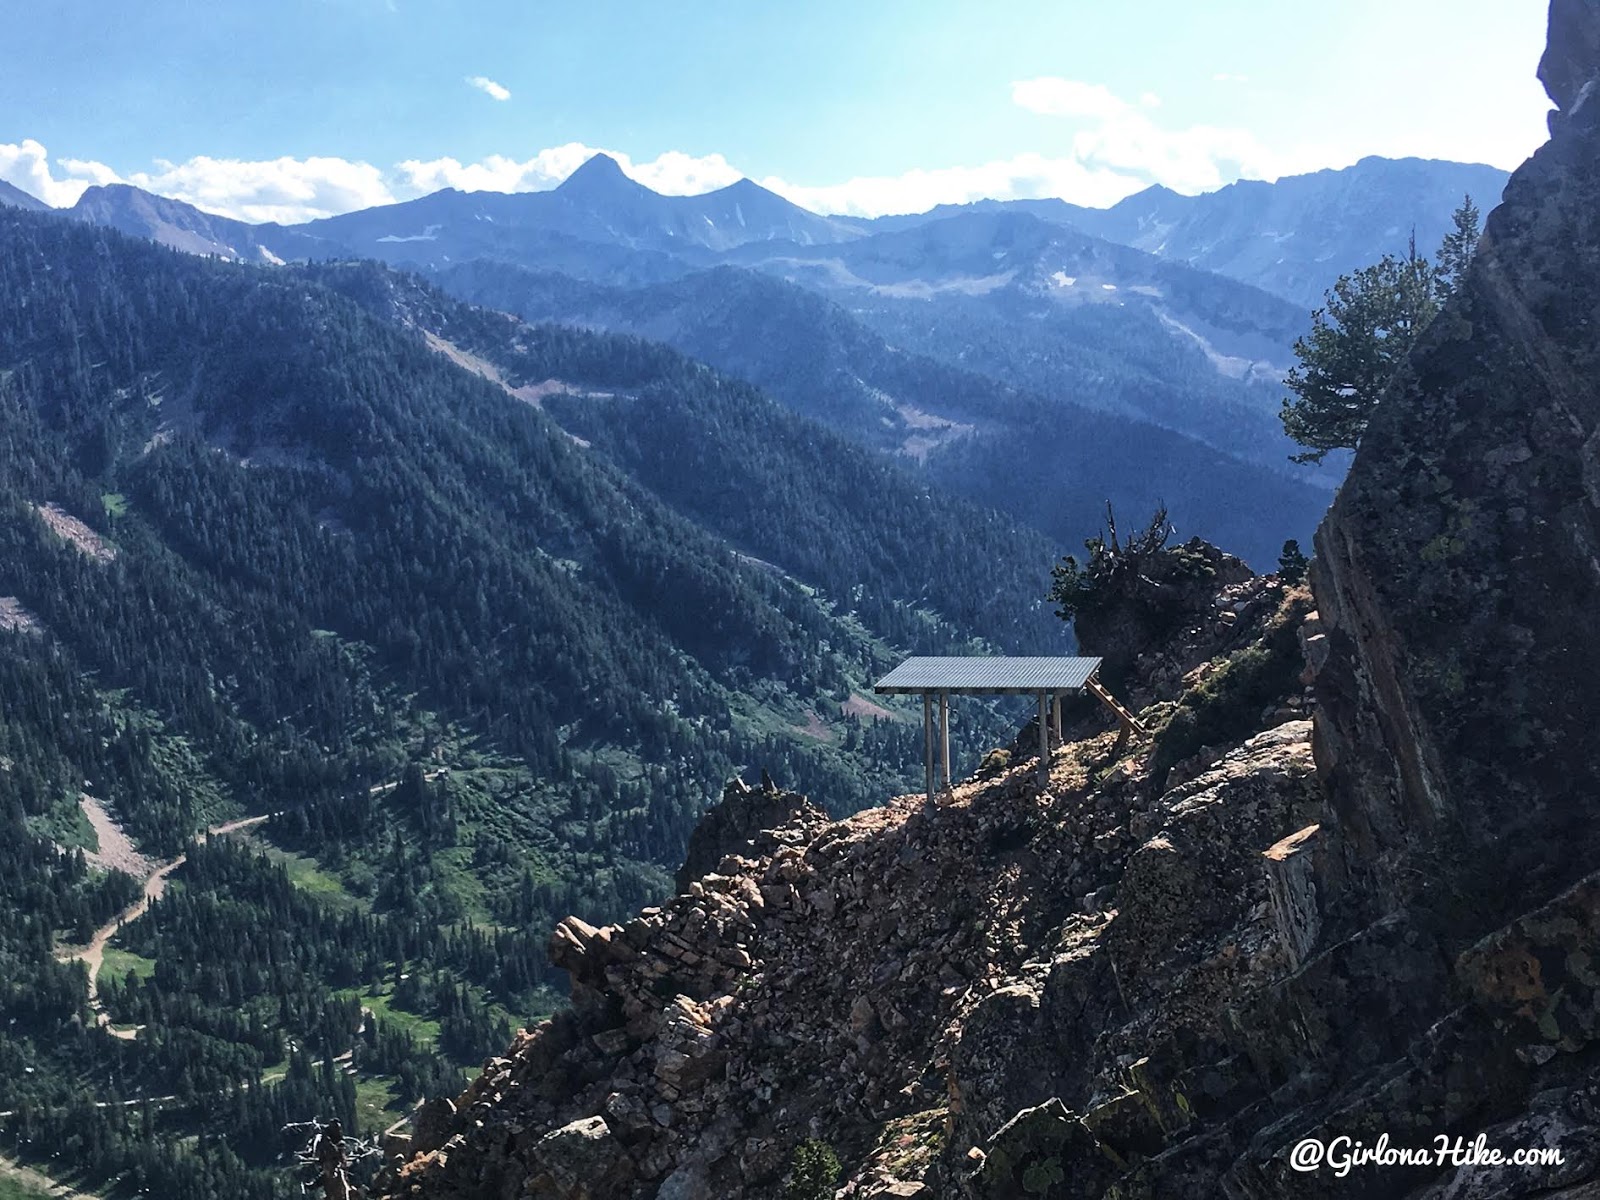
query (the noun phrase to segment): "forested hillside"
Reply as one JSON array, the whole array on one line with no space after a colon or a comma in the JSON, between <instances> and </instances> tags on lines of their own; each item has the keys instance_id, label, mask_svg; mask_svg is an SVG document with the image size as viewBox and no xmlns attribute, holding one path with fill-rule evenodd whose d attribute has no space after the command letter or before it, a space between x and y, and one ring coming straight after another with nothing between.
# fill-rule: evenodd
<instances>
[{"instance_id":1,"label":"forested hillside","mask_svg":"<svg viewBox=\"0 0 1600 1200\"><path fill-rule=\"evenodd\" d=\"M371 1131L424 1095L448 1092L519 1023L555 1004L561 985L542 955L550 922L570 912L611 917L661 895L696 814L732 773L763 768L841 811L897 791L918 758L916 728L857 696L900 651L973 645L1037 649L1063 633L1039 599L1049 548L971 506L946 499L708 369L639 340L525 327L369 265L265 269L195 258L56 216L0 209L0 771L0 1148L27 1158L62 1156L94 1187L116 1176L163 1197L288 1195L282 1126L321 1113ZM135 898L144 869L101 870L80 794L107 810L145 854L172 867L166 891L110 941L92 1001L76 951ZM657 423L696 470L674 482L625 451L629 425ZM544 414L540 400L618 414L591 449ZM1003 727L974 705L956 735L964 754L990 744ZM250 831L193 842L197 831L249 812L271 817Z\"/></svg>"},{"instance_id":2,"label":"forested hillside","mask_svg":"<svg viewBox=\"0 0 1600 1200\"><path fill-rule=\"evenodd\" d=\"M1034 592L1056 554L1053 544L994 511L966 501L828 430L828 412L797 416L746 382L728 377L651 340L527 324L462 303L413 278L370 264L306 268L313 277L391 321L422 331L442 348L556 418L563 428L600 450L672 506L742 551L782 568L855 612L869 628L899 645L931 649L977 638L1023 652L1049 652L1067 645L1067 633ZM838 423L854 434L882 417L885 405L875 400L871 415L857 411ZM781 388L791 374L775 371L773 381Z\"/></svg>"},{"instance_id":3,"label":"forested hillside","mask_svg":"<svg viewBox=\"0 0 1600 1200\"><path fill-rule=\"evenodd\" d=\"M1059 545L1074 546L1110 499L1124 512L1147 512L1164 500L1186 533L1204 535L1265 565L1274 561L1285 537L1306 537L1326 505L1333 474L1291 467L1275 411L1277 391L1224 375L1197 345L1176 341L1157 315L1092 302L1066 307L1019 292L1008 299L952 295L912 300L865 296L833 302L796 284L730 266L647 287L623 288L478 260L439 273L440 285L469 300L536 320L557 320L664 340L695 357L754 381L795 412L825 423L854 442L898 459L941 488L1003 510ZM1264 300L1269 318L1284 306L1231 283L1240 297ZM1187 285L1200 274L1171 266L1171 279ZM557 408L565 422L589 418Z\"/></svg>"},{"instance_id":4,"label":"forested hillside","mask_svg":"<svg viewBox=\"0 0 1600 1200\"><path fill-rule=\"evenodd\" d=\"M1266 569L1289 537L1306 540L1348 464L1343 452L1318 465L1296 464L1278 415L1295 342L1337 274L1403 248L1405 229L1442 229L1462 190L1496 193L1503 173L1459 163L1369 159L1344 170L1234 185L1192 198L1154 187L1103 211L1052 200L988 201L869 221L816 216L746 180L699 196L659 195L599 153L550 191L442 191L294 226L248 225L125 186L89 188L70 214L183 249L260 263L372 257L433 273L453 295L535 319L565 322L655 339L765 389L773 398L863 446L901 459L937 487L1028 524L1053 543L1075 545L1109 499L1127 513L1165 503L1183 531L1222 543ZM606 454L651 487L647 467L613 443L619 428L603 416Z\"/></svg>"}]
</instances>

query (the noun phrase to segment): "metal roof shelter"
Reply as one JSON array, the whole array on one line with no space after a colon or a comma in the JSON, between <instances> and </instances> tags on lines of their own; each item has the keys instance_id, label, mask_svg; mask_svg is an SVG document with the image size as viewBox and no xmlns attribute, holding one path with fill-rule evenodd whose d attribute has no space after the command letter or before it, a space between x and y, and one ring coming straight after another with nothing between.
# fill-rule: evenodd
<instances>
[{"instance_id":1,"label":"metal roof shelter","mask_svg":"<svg viewBox=\"0 0 1600 1200\"><path fill-rule=\"evenodd\" d=\"M1126 731L1141 729L1133 714L1114 699L1095 677L1103 661L1097 657L912 657L875 684L875 694L922 694L925 744L924 760L927 796L931 804L935 791L936 757L944 791L951 787L949 736L949 695L1037 695L1040 738L1039 779L1041 789L1048 786L1051 727L1059 740L1061 727L1060 696L1090 692L1111 708ZM938 697L938 755L935 751L933 706Z\"/></svg>"}]
</instances>

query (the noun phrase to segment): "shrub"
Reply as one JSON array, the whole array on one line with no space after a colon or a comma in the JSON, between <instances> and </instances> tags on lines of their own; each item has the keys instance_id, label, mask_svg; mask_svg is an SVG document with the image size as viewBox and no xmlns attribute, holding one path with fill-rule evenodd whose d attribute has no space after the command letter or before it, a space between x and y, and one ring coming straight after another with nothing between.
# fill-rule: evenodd
<instances>
[{"instance_id":1,"label":"shrub","mask_svg":"<svg viewBox=\"0 0 1600 1200\"><path fill-rule=\"evenodd\" d=\"M794 1152L788 1181L784 1194L785 1200L832 1200L841 1168L837 1157L830 1145L824 1141L813 1139L800 1144Z\"/></svg>"},{"instance_id":2,"label":"shrub","mask_svg":"<svg viewBox=\"0 0 1600 1200\"><path fill-rule=\"evenodd\" d=\"M989 751L981 761L978 772L981 776L991 776L999 774L1009 766L1011 757L1009 749L997 748Z\"/></svg>"},{"instance_id":3,"label":"shrub","mask_svg":"<svg viewBox=\"0 0 1600 1200\"><path fill-rule=\"evenodd\" d=\"M1148 524L1124 541L1119 536L1112 506L1106 503L1106 530L1084 541L1088 557L1081 563L1076 556L1066 556L1052 571L1052 587L1048 598L1057 605L1057 613L1064 621L1125 607L1153 632L1163 630L1173 619L1181 590L1175 585L1212 577L1216 570L1196 542L1168 548L1167 543L1174 530L1165 507L1159 505Z\"/></svg>"}]
</instances>

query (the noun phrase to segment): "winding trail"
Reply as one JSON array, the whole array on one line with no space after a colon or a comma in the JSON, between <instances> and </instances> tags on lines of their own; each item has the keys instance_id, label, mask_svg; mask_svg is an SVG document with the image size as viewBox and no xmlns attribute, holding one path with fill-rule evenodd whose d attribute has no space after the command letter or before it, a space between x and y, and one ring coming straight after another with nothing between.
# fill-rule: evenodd
<instances>
[{"instance_id":1,"label":"winding trail","mask_svg":"<svg viewBox=\"0 0 1600 1200\"><path fill-rule=\"evenodd\" d=\"M119 870L136 877L146 871L141 897L98 930L86 945L59 947L55 955L62 962L83 961L88 971L88 1000L99 1025L118 1038L134 1039L138 1029L115 1030L100 1002L97 982L107 944L124 925L142 916L165 889L167 878L187 861L187 853L159 865L139 853L119 826L114 822L99 801L84 793L81 798L83 810L95 829L102 849L88 858L96 865ZM237 819L213 826L194 835L193 843L255 827L282 813L271 813ZM372 786L368 791L376 796L398 787L399 779ZM449 772L447 767L424 773L429 782Z\"/></svg>"},{"instance_id":2,"label":"winding trail","mask_svg":"<svg viewBox=\"0 0 1600 1200\"><path fill-rule=\"evenodd\" d=\"M380 1137L385 1138L395 1134L404 1126L412 1122L424 1102L419 1099L408 1112L383 1131Z\"/></svg>"},{"instance_id":3,"label":"winding trail","mask_svg":"<svg viewBox=\"0 0 1600 1200\"><path fill-rule=\"evenodd\" d=\"M168 877L187 861L187 852L153 868L145 880L140 898L95 932L89 942L83 946L58 948L57 956L62 962L80 961L85 964L88 974L88 999L98 1024L116 1037L130 1039L137 1037L137 1029L123 1030L112 1028L110 1019L100 1003L97 982L107 944L123 926L146 913L152 902L163 894ZM199 844L211 838L237 832L267 822L273 814L264 814L234 820L211 827L195 835L193 842Z\"/></svg>"}]
</instances>

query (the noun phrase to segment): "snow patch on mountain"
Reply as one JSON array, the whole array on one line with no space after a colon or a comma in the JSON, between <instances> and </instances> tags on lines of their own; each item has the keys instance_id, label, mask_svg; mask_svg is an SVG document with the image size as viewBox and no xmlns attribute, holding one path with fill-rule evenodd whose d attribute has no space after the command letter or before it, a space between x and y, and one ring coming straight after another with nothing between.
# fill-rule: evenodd
<instances>
[{"instance_id":1,"label":"snow patch on mountain","mask_svg":"<svg viewBox=\"0 0 1600 1200\"><path fill-rule=\"evenodd\" d=\"M442 225L436 224L425 225L424 231L420 234L402 236L398 235L388 235L380 237L376 240L381 243L400 243L429 242L438 240L437 234Z\"/></svg>"}]
</instances>

